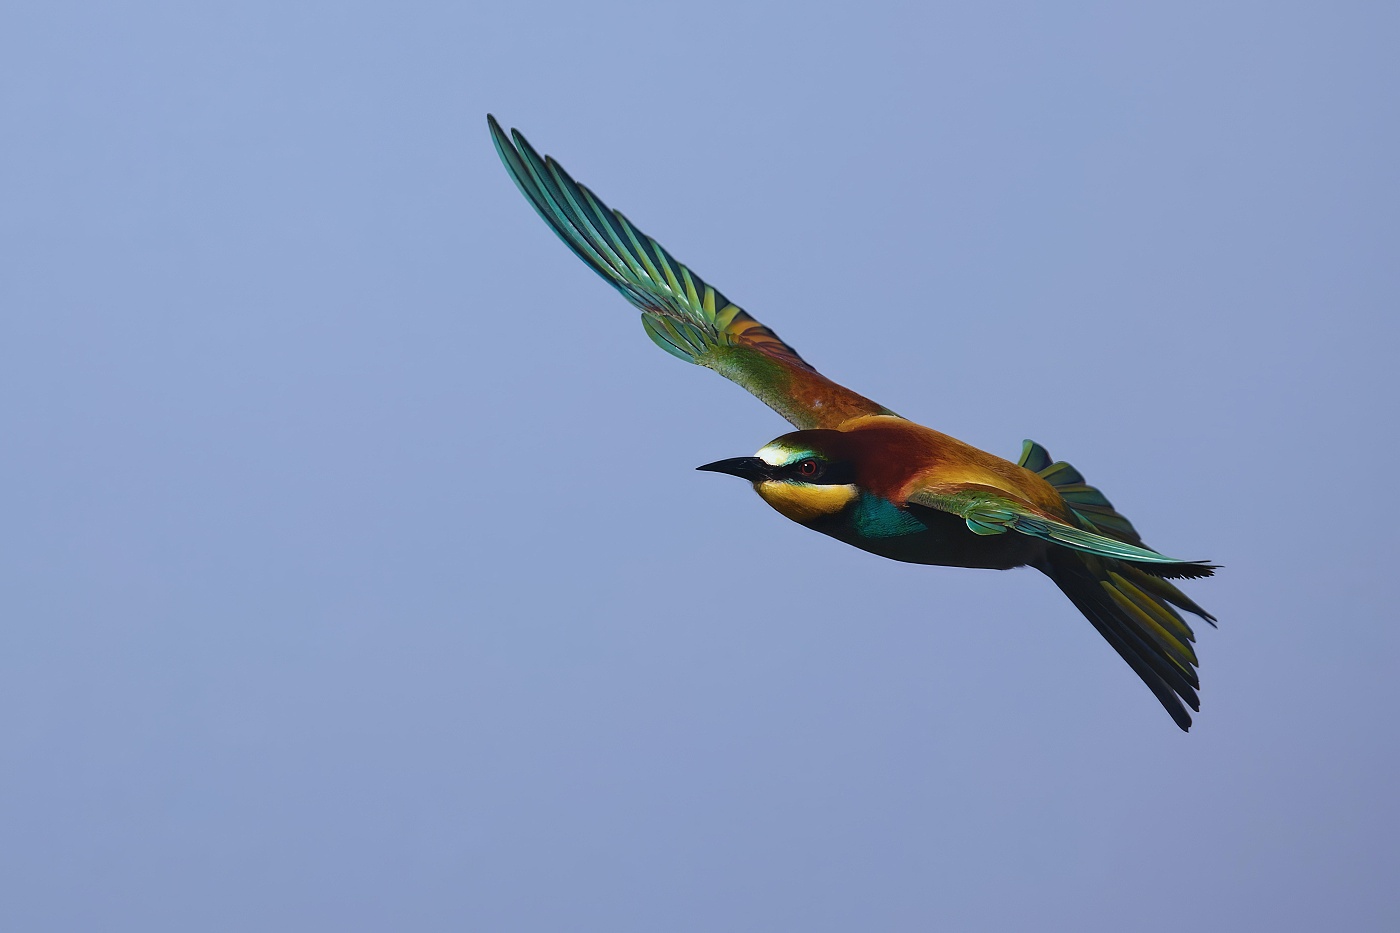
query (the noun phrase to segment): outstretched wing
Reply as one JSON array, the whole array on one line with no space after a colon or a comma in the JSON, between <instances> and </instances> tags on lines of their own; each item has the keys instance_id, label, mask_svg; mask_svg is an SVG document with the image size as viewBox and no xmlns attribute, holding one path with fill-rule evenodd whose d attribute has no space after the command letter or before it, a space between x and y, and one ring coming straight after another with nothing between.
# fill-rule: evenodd
<instances>
[{"instance_id":1,"label":"outstretched wing","mask_svg":"<svg viewBox=\"0 0 1400 933\"><path fill-rule=\"evenodd\" d=\"M834 428L854 417L892 412L822 376L777 335L669 255L662 247L572 178L551 157L541 157L517 130L508 137L490 114L487 119L499 156L520 190L568 247L642 312L643 327L656 344L676 357L711 369L741 385L800 429Z\"/></svg>"},{"instance_id":2,"label":"outstretched wing","mask_svg":"<svg viewBox=\"0 0 1400 933\"><path fill-rule=\"evenodd\" d=\"M959 483L921 488L908 496L909 503L954 514L964 519L969 529L980 536L1014 532L1098 557L1125 561L1154 576L1169 578L1209 576L1215 568L1202 561L1184 561L1166 556L1148 548L1110 537L1071 524L997 488L973 483Z\"/></svg>"}]
</instances>

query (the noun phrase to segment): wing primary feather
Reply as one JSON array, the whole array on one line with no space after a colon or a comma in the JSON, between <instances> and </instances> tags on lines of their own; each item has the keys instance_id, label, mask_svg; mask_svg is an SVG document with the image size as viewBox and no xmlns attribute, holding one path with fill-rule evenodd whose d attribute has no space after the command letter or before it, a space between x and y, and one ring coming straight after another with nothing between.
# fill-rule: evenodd
<instances>
[{"instance_id":1,"label":"wing primary feather","mask_svg":"<svg viewBox=\"0 0 1400 933\"><path fill-rule=\"evenodd\" d=\"M590 248L572 222L551 198L548 191L522 152L528 154L534 152L517 130L516 137L522 148L515 147L492 118L491 127L496 148L517 186L540 215L570 250L597 273L615 284L615 276L603 258Z\"/></svg>"},{"instance_id":2,"label":"wing primary feather","mask_svg":"<svg viewBox=\"0 0 1400 933\"><path fill-rule=\"evenodd\" d=\"M616 285L619 271L611 260L616 257L606 257L598 250L603 244L597 242L598 237L589 238L582 216L568 209L566 195L555 181L546 163L518 131L513 131L516 140L532 179L540 189L551 208L551 213L561 221L560 227L566 229L579 249L585 251L599 270Z\"/></svg>"},{"instance_id":3,"label":"wing primary feather","mask_svg":"<svg viewBox=\"0 0 1400 933\"><path fill-rule=\"evenodd\" d=\"M649 280L656 282L661 281L661 275L653 258L642 242L646 238L624 215L617 211L612 211L614 215L619 222L632 245L633 250L645 267ZM585 188L588 198L597 201L592 192ZM601 208L601 202L597 202Z\"/></svg>"},{"instance_id":4,"label":"wing primary feather","mask_svg":"<svg viewBox=\"0 0 1400 933\"><path fill-rule=\"evenodd\" d=\"M616 250L610 236L600 229L589 211L585 210L575 184L556 162L546 157L543 165L563 199L567 201L569 209L569 217L580 230L590 247L604 257L613 271L624 278L631 270L625 256Z\"/></svg>"}]
</instances>

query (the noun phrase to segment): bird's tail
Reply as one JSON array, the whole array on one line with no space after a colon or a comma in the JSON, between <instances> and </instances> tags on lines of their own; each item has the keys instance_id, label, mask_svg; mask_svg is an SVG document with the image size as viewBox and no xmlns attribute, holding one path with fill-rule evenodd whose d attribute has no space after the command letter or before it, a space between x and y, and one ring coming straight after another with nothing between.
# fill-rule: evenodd
<instances>
[{"instance_id":1,"label":"bird's tail","mask_svg":"<svg viewBox=\"0 0 1400 933\"><path fill-rule=\"evenodd\" d=\"M1197 658L1192 646L1195 635L1178 610L1194 613L1214 625L1214 618L1171 583L1133 564L1059 547L1049 549L1044 565L1040 567L1135 671L1183 730L1188 730L1192 721L1186 707L1199 711ZM1082 527L1137 546L1145 546L1130 522L1095 488L1086 484L1081 474L1066 462L1053 462L1041 445L1026 441L1020 463L1056 486ZM1185 565L1199 568L1197 575L1209 575L1215 568L1209 565Z\"/></svg>"},{"instance_id":2,"label":"bird's tail","mask_svg":"<svg viewBox=\"0 0 1400 933\"><path fill-rule=\"evenodd\" d=\"M1194 633L1170 604L1179 593L1173 585L1118 562L1060 548L1051 548L1042 571L1047 574L1147 685L1182 730L1189 730L1192 720L1185 707L1199 711L1197 658L1193 649Z\"/></svg>"}]
</instances>

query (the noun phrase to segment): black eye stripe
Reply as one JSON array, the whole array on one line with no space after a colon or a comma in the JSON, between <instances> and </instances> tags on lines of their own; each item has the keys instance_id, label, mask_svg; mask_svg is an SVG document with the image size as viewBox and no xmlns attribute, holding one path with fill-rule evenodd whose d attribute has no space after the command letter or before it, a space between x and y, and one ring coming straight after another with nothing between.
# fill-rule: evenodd
<instances>
[{"instance_id":1,"label":"black eye stripe","mask_svg":"<svg viewBox=\"0 0 1400 933\"><path fill-rule=\"evenodd\" d=\"M804 458L781 467L780 474L785 478L812 485L846 485L855 483L854 465L846 462L827 462L814 458ZM815 472L806 472L814 467Z\"/></svg>"}]
</instances>

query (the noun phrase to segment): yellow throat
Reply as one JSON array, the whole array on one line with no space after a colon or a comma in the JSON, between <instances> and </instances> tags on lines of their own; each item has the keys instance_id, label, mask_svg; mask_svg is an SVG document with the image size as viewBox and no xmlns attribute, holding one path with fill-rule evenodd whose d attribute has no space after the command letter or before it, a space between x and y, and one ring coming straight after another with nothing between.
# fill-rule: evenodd
<instances>
[{"instance_id":1,"label":"yellow throat","mask_svg":"<svg viewBox=\"0 0 1400 933\"><path fill-rule=\"evenodd\" d=\"M784 516L796 522L807 523L823 517L837 513L857 497L858 491L854 485L815 485L772 480L768 480L755 484L755 490L768 504Z\"/></svg>"}]
</instances>

